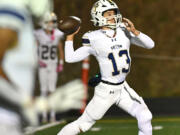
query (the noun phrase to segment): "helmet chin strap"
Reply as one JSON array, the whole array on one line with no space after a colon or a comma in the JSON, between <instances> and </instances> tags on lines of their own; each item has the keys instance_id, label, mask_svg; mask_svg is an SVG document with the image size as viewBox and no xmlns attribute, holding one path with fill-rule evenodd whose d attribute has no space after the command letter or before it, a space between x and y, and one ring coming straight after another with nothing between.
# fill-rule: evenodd
<instances>
[{"instance_id":1,"label":"helmet chin strap","mask_svg":"<svg viewBox=\"0 0 180 135\"><path fill-rule=\"evenodd\" d=\"M108 27L110 29L115 30L116 28L116 24L112 25L114 24L110 24L105 27Z\"/></svg>"},{"instance_id":2,"label":"helmet chin strap","mask_svg":"<svg viewBox=\"0 0 180 135\"><path fill-rule=\"evenodd\" d=\"M46 27L47 28L42 28L46 31L48 31L48 33L54 30L52 29L54 28L50 28Z\"/></svg>"},{"instance_id":3,"label":"helmet chin strap","mask_svg":"<svg viewBox=\"0 0 180 135\"><path fill-rule=\"evenodd\" d=\"M47 30L52 31L53 31L54 28L52 27L48 27Z\"/></svg>"},{"instance_id":4,"label":"helmet chin strap","mask_svg":"<svg viewBox=\"0 0 180 135\"><path fill-rule=\"evenodd\" d=\"M48 31L52 31L54 28L54 24L49 26L47 25L49 24L45 24L44 27L44 29Z\"/></svg>"},{"instance_id":5,"label":"helmet chin strap","mask_svg":"<svg viewBox=\"0 0 180 135\"><path fill-rule=\"evenodd\" d=\"M107 24L102 27L104 27L114 30L117 28L118 28L119 24L118 26L118 23L107 23Z\"/></svg>"}]
</instances>

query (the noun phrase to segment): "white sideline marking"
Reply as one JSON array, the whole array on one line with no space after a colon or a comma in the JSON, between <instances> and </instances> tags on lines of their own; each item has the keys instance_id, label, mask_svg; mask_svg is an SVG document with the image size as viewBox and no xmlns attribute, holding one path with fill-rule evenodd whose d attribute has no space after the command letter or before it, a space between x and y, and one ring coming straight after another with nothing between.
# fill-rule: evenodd
<instances>
[{"instance_id":1,"label":"white sideline marking","mask_svg":"<svg viewBox=\"0 0 180 135\"><path fill-rule=\"evenodd\" d=\"M94 127L93 129L92 127L90 131L95 131L96 132L101 130L101 128L99 127Z\"/></svg>"},{"instance_id":2,"label":"white sideline marking","mask_svg":"<svg viewBox=\"0 0 180 135\"><path fill-rule=\"evenodd\" d=\"M163 126L155 126L154 125L153 130L162 130L163 128Z\"/></svg>"},{"instance_id":3,"label":"white sideline marking","mask_svg":"<svg viewBox=\"0 0 180 135\"><path fill-rule=\"evenodd\" d=\"M59 124L65 123L67 121L63 120L62 120L55 122L46 124L38 127L28 127L25 129L25 133L23 134L27 135L30 135L38 131L41 131L48 128L55 126Z\"/></svg>"}]
</instances>

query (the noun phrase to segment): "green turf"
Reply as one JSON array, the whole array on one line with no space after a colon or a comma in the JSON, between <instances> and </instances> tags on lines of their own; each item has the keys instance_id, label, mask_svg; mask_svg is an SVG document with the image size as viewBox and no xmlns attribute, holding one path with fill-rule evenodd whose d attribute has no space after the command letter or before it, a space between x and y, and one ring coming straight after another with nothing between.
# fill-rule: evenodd
<instances>
[{"instance_id":1,"label":"green turf","mask_svg":"<svg viewBox=\"0 0 180 135\"><path fill-rule=\"evenodd\" d=\"M80 135L138 135L138 131L137 124L136 120L131 118L111 118L106 119L103 119L97 122L93 127L93 128L97 128L101 130L99 131L91 131L91 130L85 133L81 133ZM162 126L163 128L159 130L153 130L153 135L180 135L180 118L178 117L164 117L162 118L154 118L152 122L153 126L153 127ZM65 124L61 124L54 127L35 133L35 135L56 135L59 131L64 125Z\"/></svg>"}]
</instances>

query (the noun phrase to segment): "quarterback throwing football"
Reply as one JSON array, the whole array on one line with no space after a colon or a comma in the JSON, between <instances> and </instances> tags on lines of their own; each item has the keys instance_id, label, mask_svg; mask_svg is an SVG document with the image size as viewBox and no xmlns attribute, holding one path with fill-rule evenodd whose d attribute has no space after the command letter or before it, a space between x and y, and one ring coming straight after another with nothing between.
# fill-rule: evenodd
<instances>
[{"instance_id":1,"label":"quarterback throwing football","mask_svg":"<svg viewBox=\"0 0 180 135\"><path fill-rule=\"evenodd\" d=\"M129 73L130 69L131 60L129 52L130 45L133 44L145 48L150 49L154 47L154 43L151 38L136 29L131 21L125 18L122 18L117 5L113 1L107 0L98 0L93 6L91 12L92 20L95 26L99 26L101 29L85 33L83 37L83 47L81 47L75 51L73 47L73 40L75 35L78 31L71 35L67 36L65 44L65 61L71 63L83 60L83 59L92 54L97 59L100 69L101 76L101 81L95 88L95 93L93 97L87 106L82 116L75 121L65 126L57 135L75 135L81 132L84 132L90 129L97 120L101 119L110 107L114 104L128 113L137 119L139 131L138 135L152 135L152 127L151 123L152 115L142 98L129 86L125 80L128 73Z\"/></svg>"}]
</instances>

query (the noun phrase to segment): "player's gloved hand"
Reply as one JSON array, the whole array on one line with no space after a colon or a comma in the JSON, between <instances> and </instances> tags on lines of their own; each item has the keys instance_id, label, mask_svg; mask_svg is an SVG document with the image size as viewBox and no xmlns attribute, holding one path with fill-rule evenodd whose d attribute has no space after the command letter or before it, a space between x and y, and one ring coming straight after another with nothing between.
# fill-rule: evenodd
<instances>
[{"instance_id":1,"label":"player's gloved hand","mask_svg":"<svg viewBox=\"0 0 180 135\"><path fill-rule=\"evenodd\" d=\"M101 79L101 74L100 73L96 75L91 78L90 79L88 82L88 86L94 87L98 85L100 83Z\"/></svg>"},{"instance_id":2,"label":"player's gloved hand","mask_svg":"<svg viewBox=\"0 0 180 135\"><path fill-rule=\"evenodd\" d=\"M63 65L61 64L59 64L56 69L56 72L62 72L63 70Z\"/></svg>"},{"instance_id":3,"label":"player's gloved hand","mask_svg":"<svg viewBox=\"0 0 180 135\"><path fill-rule=\"evenodd\" d=\"M38 125L38 115L36 115L40 112L51 110L62 112L72 109L80 109L83 105L83 101L85 94L85 87L82 82L82 81L78 79L79 80L75 80L68 83L63 86L59 87L55 92L46 98L40 97L33 99L30 95L26 95L26 93L21 92L23 91L17 90L15 93L10 86L10 88L6 88L6 90L12 91L11 95L13 95L12 100L16 102L15 104L20 107L20 111L19 112L21 115L22 119L25 124L23 125L25 126L29 125L34 126ZM13 97L15 96L16 98Z\"/></svg>"},{"instance_id":4,"label":"player's gloved hand","mask_svg":"<svg viewBox=\"0 0 180 135\"><path fill-rule=\"evenodd\" d=\"M36 108L38 108L39 111L49 110L53 110L57 111L62 112L72 109L78 109L82 108L83 104L83 100L85 95L85 87L82 82L82 81L78 79L73 81L72 81L58 88L57 89L55 92L51 94L48 98L44 98L40 97L37 99L35 104Z\"/></svg>"},{"instance_id":5,"label":"player's gloved hand","mask_svg":"<svg viewBox=\"0 0 180 135\"><path fill-rule=\"evenodd\" d=\"M41 61L39 61L39 66L43 68L47 67L47 64Z\"/></svg>"},{"instance_id":6,"label":"player's gloved hand","mask_svg":"<svg viewBox=\"0 0 180 135\"><path fill-rule=\"evenodd\" d=\"M63 86L59 87L52 95L51 94L48 100L49 105L51 109L56 110L62 112L72 109L78 109L82 108L83 104L83 100L85 95L85 87L81 80L80 79L76 79L76 80L69 82Z\"/></svg>"}]
</instances>

